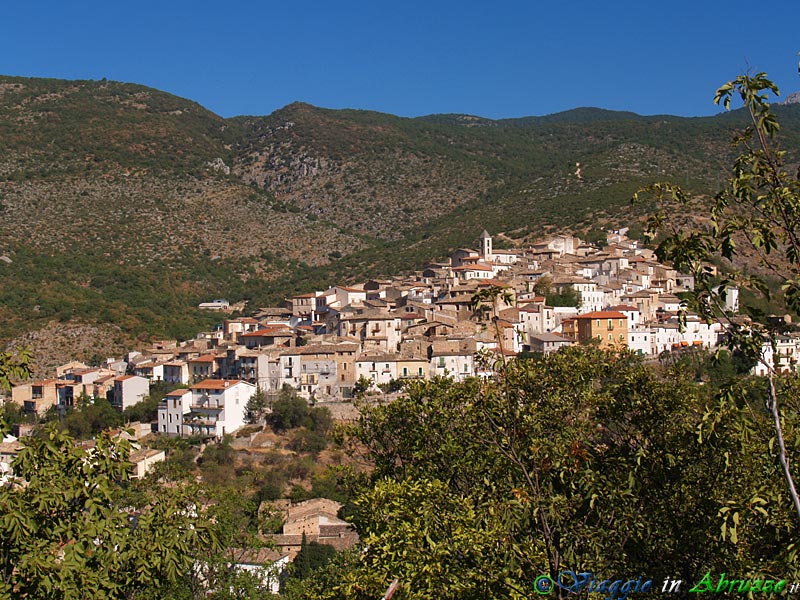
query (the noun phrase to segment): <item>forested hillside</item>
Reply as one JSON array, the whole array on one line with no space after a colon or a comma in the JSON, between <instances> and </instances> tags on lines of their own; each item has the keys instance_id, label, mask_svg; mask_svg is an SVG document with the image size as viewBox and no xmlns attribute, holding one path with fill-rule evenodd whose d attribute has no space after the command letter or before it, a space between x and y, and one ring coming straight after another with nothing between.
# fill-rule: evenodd
<instances>
[{"instance_id":1,"label":"forested hillside","mask_svg":"<svg viewBox=\"0 0 800 600\"><path fill-rule=\"evenodd\" d=\"M556 227L583 233L616 224L632 224L647 208L628 205L632 192L655 179L671 179L699 193L715 189L731 156L730 135L743 118L738 112L709 118L646 117L587 108L549 116L496 121L464 115L442 115L411 119L357 110L327 110L296 102L268 116L222 119L193 102L142 86L106 81L70 81L1 77L0 86L0 256L0 338L8 340L49 323L73 321L118 325L120 344L139 336L188 336L211 322L193 307L212 296L249 301L251 307L277 302L287 295L369 275L385 275L412 270L472 241L483 228L521 245ZM800 125L800 107L780 107L784 145L796 149Z\"/></svg>"}]
</instances>

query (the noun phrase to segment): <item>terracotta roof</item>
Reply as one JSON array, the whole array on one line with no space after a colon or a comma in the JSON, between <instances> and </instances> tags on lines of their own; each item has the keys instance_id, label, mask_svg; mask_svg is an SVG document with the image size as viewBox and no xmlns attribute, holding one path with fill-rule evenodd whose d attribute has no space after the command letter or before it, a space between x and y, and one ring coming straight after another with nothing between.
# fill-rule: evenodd
<instances>
[{"instance_id":1,"label":"terracotta roof","mask_svg":"<svg viewBox=\"0 0 800 600\"><path fill-rule=\"evenodd\" d=\"M479 263L472 265L466 265L453 268L453 271L465 271L469 270L488 271L493 271L491 266Z\"/></svg>"},{"instance_id":2,"label":"terracotta roof","mask_svg":"<svg viewBox=\"0 0 800 600\"><path fill-rule=\"evenodd\" d=\"M627 319L626 315L618 311L608 310L610 311L595 311L588 313L576 315L574 318L579 319Z\"/></svg>"},{"instance_id":3,"label":"terracotta roof","mask_svg":"<svg viewBox=\"0 0 800 600\"><path fill-rule=\"evenodd\" d=\"M189 389L176 389L165 394L165 397L181 397L186 394L191 392L190 391Z\"/></svg>"},{"instance_id":4,"label":"terracotta roof","mask_svg":"<svg viewBox=\"0 0 800 600\"><path fill-rule=\"evenodd\" d=\"M260 337L265 336L288 335L292 335L291 329L284 326L277 326L273 327L268 327L249 332L243 333L239 335L239 338Z\"/></svg>"},{"instance_id":5,"label":"terracotta roof","mask_svg":"<svg viewBox=\"0 0 800 600\"><path fill-rule=\"evenodd\" d=\"M198 357L190 359L186 362L190 363L198 363L213 362L217 357L212 354L205 354Z\"/></svg>"},{"instance_id":6,"label":"terracotta roof","mask_svg":"<svg viewBox=\"0 0 800 600\"><path fill-rule=\"evenodd\" d=\"M226 389L238 384L243 383L241 380L230 380L212 379L208 379L196 384L191 387L192 390L201 389Z\"/></svg>"}]
</instances>

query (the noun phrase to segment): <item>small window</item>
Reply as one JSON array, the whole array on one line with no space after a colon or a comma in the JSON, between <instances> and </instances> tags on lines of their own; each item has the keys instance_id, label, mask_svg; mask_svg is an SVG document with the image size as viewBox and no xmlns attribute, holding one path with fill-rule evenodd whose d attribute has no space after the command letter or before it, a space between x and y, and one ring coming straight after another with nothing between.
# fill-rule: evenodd
<instances>
[{"instance_id":1,"label":"small window","mask_svg":"<svg viewBox=\"0 0 800 600\"><path fill-rule=\"evenodd\" d=\"M609 333L608 336L608 340L611 341L613 340L613 334Z\"/></svg>"}]
</instances>

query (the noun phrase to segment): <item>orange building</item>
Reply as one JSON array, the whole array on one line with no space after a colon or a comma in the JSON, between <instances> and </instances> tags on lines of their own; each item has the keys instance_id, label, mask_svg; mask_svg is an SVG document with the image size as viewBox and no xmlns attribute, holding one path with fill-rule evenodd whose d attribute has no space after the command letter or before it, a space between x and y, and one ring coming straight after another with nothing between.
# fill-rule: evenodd
<instances>
[{"instance_id":1,"label":"orange building","mask_svg":"<svg viewBox=\"0 0 800 600\"><path fill-rule=\"evenodd\" d=\"M577 340L583 343L598 339L601 348L608 348L614 346L628 346L628 324L626 315L618 311L595 311L575 316Z\"/></svg>"}]
</instances>

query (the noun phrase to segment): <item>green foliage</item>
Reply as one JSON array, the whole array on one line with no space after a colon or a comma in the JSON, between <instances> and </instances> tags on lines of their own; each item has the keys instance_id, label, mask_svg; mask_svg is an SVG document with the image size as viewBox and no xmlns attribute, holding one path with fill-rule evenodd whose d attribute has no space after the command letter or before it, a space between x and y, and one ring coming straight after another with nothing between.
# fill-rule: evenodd
<instances>
[{"instance_id":1,"label":"green foliage","mask_svg":"<svg viewBox=\"0 0 800 600\"><path fill-rule=\"evenodd\" d=\"M0 388L7 391L11 389L11 382L14 380L24 380L29 378L32 372L32 353L28 350L24 350L15 355L10 352L0 352Z\"/></svg>"},{"instance_id":2,"label":"green foliage","mask_svg":"<svg viewBox=\"0 0 800 600\"><path fill-rule=\"evenodd\" d=\"M87 439L94 436L103 431L120 426L123 422L122 417L106 398L96 398L82 403L77 407L68 411L59 425L66 429L70 435L78 439Z\"/></svg>"},{"instance_id":3,"label":"green foliage","mask_svg":"<svg viewBox=\"0 0 800 600\"><path fill-rule=\"evenodd\" d=\"M316 455L327 447L327 438L323 435L311 430L302 427L295 429L292 433L289 443L289 448L296 452L301 452Z\"/></svg>"},{"instance_id":4,"label":"green foliage","mask_svg":"<svg viewBox=\"0 0 800 600\"><path fill-rule=\"evenodd\" d=\"M303 426L310 422L310 409L307 402L295 393L291 394L284 392L273 404L271 413L268 418L270 424L276 432L281 432Z\"/></svg>"},{"instance_id":5,"label":"green foliage","mask_svg":"<svg viewBox=\"0 0 800 600\"><path fill-rule=\"evenodd\" d=\"M325 544L321 544L315 541L308 543L304 533L300 550L293 562L294 568L291 576L301 580L305 579L311 575L313 571L325 566L335 555L336 551L332 546Z\"/></svg>"},{"instance_id":6,"label":"green foliage","mask_svg":"<svg viewBox=\"0 0 800 600\"><path fill-rule=\"evenodd\" d=\"M710 568L720 571L800 573L800 556L793 540L799 532L791 517L791 504L780 487L780 470L773 457L762 453L755 433L769 423L769 415L748 398L720 402L677 367L660 376L634 356L579 346L547 356L509 362L497 380L454 382L444 379L409 384L406 396L386 405L364 406L360 420L350 428L355 450L366 449L375 466L372 480L357 497L356 521L367 545L364 556L327 598L358 598L384 590L393 576L399 577L404 597L529 597L536 575L590 564L594 572L643 572L656 579L680 572L687 580L698 579ZM799 444L798 430L793 425L790 445ZM751 391L763 401L764 386ZM727 514L734 509L739 513L735 524Z\"/></svg>"},{"instance_id":7,"label":"green foliage","mask_svg":"<svg viewBox=\"0 0 800 600\"><path fill-rule=\"evenodd\" d=\"M547 304L551 306L569 306L576 307L580 306L581 301L580 294L572 285L554 286L551 276L543 276L536 281L533 290L537 295L544 296Z\"/></svg>"},{"instance_id":8,"label":"green foliage","mask_svg":"<svg viewBox=\"0 0 800 600\"><path fill-rule=\"evenodd\" d=\"M256 391L250 398L246 407L246 414L248 422L253 423L258 423L263 417L264 412L268 405L268 399L265 392L261 387L257 387Z\"/></svg>"},{"instance_id":9,"label":"green foliage","mask_svg":"<svg viewBox=\"0 0 800 600\"><path fill-rule=\"evenodd\" d=\"M667 232L655 251L660 261L672 263L676 269L694 275L695 287L689 296L691 307L709 320L718 320L724 324L727 342L731 349L754 365L759 362L768 368L769 388L766 403L772 415L779 460L795 510L797 521L800 525L800 496L794 482L799 473L792 466L784 439L782 414L776 389L776 368L763 357L764 346L776 348L777 331L744 323L736 319L725 304L730 288L741 287L769 297L770 293L766 273L780 281L783 298L789 310L800 313L800 170L792 174L786 166L788 154L778 146L776 136L780 128L777 117L768 100L770 93L778 95L778 88L762 72L753 76L742 75L718 88L714 101L729 110L732 98L738 96L749 119L747 127L734 138L734 147L741 152L735 157L727 183L705 207L710 217L708 227L683 229L668 217L664 202L686 205L691 199L685 190L672 183L655 183L640 191L642 195L654 198L658 206L657 212L650 217L648 232L651 237ZM755 273L738 262L742 257L755 256L759 267ZM720 279L709 264L722 264L724 273Z\"/></svg>"},{"instance_id":10,"label":"green foliage","mask_svg":"<svg viewBox=\"0 0 800 600\"><path fill-rule=\"evenodd\" d=\"M231 445L231 435L226 435L222 440L208 443L198 461L204 481L210 484L219 486L230 485L233 481L236 475L233 467L235 460L235 452Z\"/></svg>"},{"instance_id":11,"label":"green foliage","mask_svg":"<svg viewBox=\"0 0 800 600\"><path fill-rule=\"evenodd\" d=\"M5 432L4 427L12 427L17 424L25 422L31 422L36 418L32 415L24 415L23 408L12 401L6 400L0 407L0 436Z\"/></svg>"},{"instance_id":12,"label":"green foliage","mask_svg":"<svg viewBox=\"0 0 800 600\"><path fill-rule=\"evenodd\" d=\"M363 375L361 375L356 382L354 386L354 394L358 397L363 396L372 386L372 381L368 378Z\"/></svg>"},{"instance_id":13,"label":"green foliage","mask_svg":"<svg viewBox=\"0 0 800 600\"><path fill-rule=\"evenodd\" d=\"M72 437L51 427L45 437L25 439L25 447L13 463L14 473L28 484L0 486L0 597L61 599L94 597L103 598L127 598L138 592L164 590L191 571L199 548L216 547L217 541L210 523L196 502L196 493L190 488L151 488L133 493L124 492L123 483L127 478L130 465L127 461L129 446L124 440L115 440L104 434L98 436L96 446L89 450L74 445Z\"/></svg>"},{"instance_id":14,"label":"green foliage","mask_svg":"<svg viewBox=\"0 0 800 600\"><path fill-rule=\"evenodd\" d=\"M272 405L272 411L268 416L267 420L275 432L283 432L301 427L306 427L309 431L324 437L332 426L330 411L324 407L309 407L308 403L293 390L284 388L278 398Z\"/></svg>"}]
</instances>

